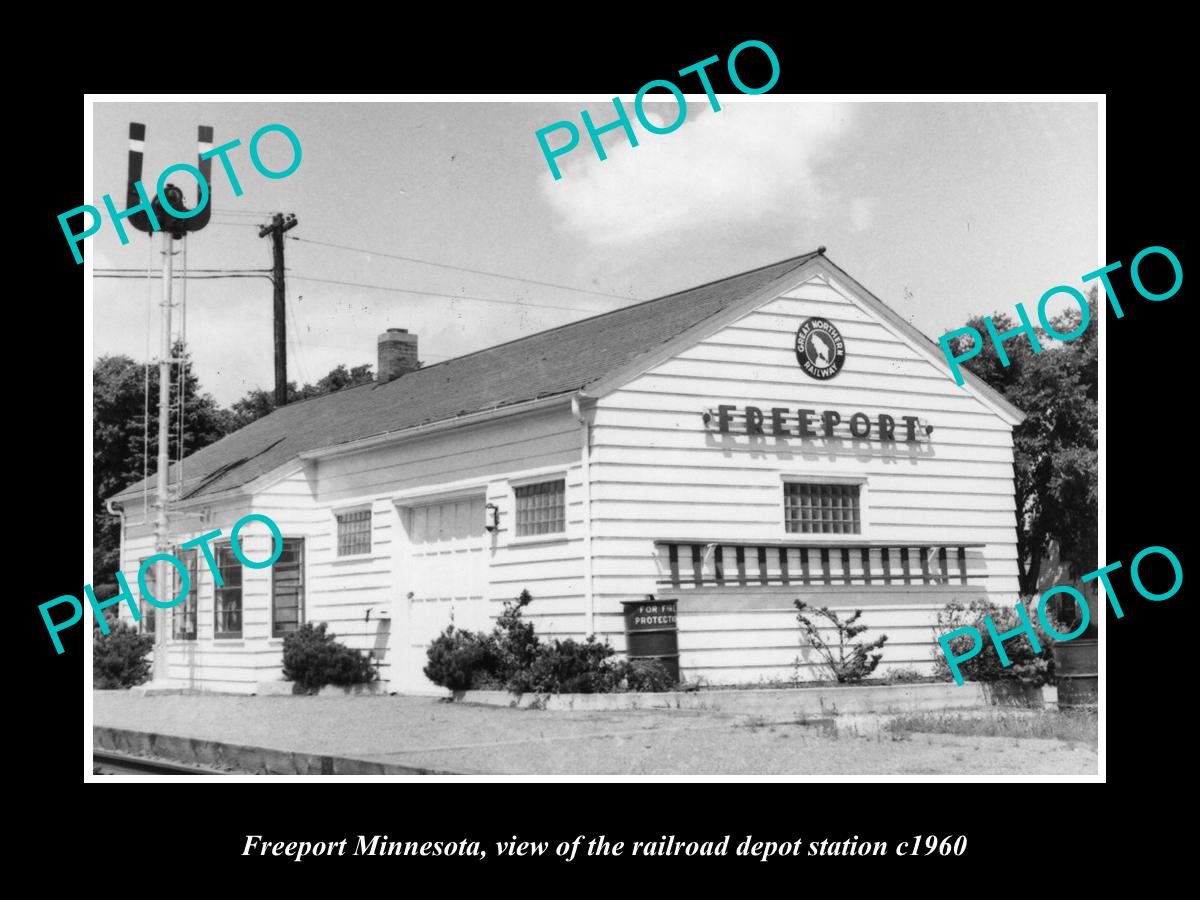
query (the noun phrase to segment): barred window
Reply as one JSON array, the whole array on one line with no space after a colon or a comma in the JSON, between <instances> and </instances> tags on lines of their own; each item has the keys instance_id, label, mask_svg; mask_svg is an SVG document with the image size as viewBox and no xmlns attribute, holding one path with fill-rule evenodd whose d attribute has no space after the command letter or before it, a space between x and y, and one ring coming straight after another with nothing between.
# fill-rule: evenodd
<instances>
[{"instance_id":1,"label":"barred window","mask_svg":"<svg viewBox=\"0 0 1200 900\"><path fill-rule=\"evenodd\" d=\"M272 568L272 637L281 637L290 632L296 631L303 622L304 572L304 542L302 538L284 538L282 552Z\"/></svg>"},{"instance_id":2,"label":"barred window","mask_svg":"<svg viewBox=\"0 0 1200 900\"><path fill-rule=\"evenodd\" d=\"M515 533L517 537L565 532L565 479L518 486L515 488L516 508L516 526Z\"/></svg>"},{"instance_id":3,"label":"barred window","mask_svg":"<svg viewBox=\"0 0 1200 900\"><path fill-rule=\"evenodd\" d=\"M176 640L195 640L197 636L197 615L198 599L197 548L181 552L178 548L173 548L173 554L184 562L188 575L189 589L186 598L172 609L172 637ZM178 567L172 566L173 578L172 597L178 597L182 586L181 572Z\"/></svg>"},{"instance_id":4,"label":"barred window","mask_svg":"<svg viewBox=\"0 0 1200 900\"><path fill-rule=\"evenodd\" d=\"M357 511L340 513L336 515L338 527L338 556L343 556L369 553L371 549L371 511L367 509Z\"/></svg>"},{"instance_id":5,"label":"barred window","mask_svg":"<svg viewBox=\"0 0 1200 900\"><path fill-rule=\"evenodd\" d=\"M224 585L214 588L215 628L214 638L242 638L242 567L232 550L230 543L214 544L217 567Z\"/></svg>"},{"instance_id":6,"label":"barred window","mask_svg":"<svg viewBox=\"0 0 1200 900\"><path fill-rule=\"evenodd\" d=\"M860 484L835 484L793 483L784 484L785 514L786 530L790 533L817 534L861 534L860 507Z\"/></svg>"}]
</instances>

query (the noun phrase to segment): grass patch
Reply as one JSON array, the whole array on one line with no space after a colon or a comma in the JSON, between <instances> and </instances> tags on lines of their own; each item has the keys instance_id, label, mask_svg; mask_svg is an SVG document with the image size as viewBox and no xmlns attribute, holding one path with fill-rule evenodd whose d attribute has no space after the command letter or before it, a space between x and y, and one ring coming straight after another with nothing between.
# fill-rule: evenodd
<instances>
[{"instance_id":1,"label":"grass patch","mask_svg":"<svg viewBox=\"0 0 1200 900\"><path fill-rule=\"evenodd\" d=\"M840 683L833 679L816 678L799 680L789 679L760 680L753 682L745 682L730 684L710 684L702 680L698 680L680 684L676 689L682 691L733 691L756 690L789 690L801 688L841 688L922 684L954 684L949 676L910 674L906 673L898 676L872 677L853 682Z\"/></svg>"},{"instance_id":2,"label":"grass patch","mask_svg":"<svg viewBox=\"0 0 1200 900\"><path fill-rule=\"evenodd\" d=\"M1096 744L1098 740L1098 716L1095 710L1054 711L1050 710L995 710L982 715L924 712L896 716L885 724L884 729L894 735L909 733L936 733L969 736L1023 738L1049 738L1074 743Z\"/></svg>"}]
</instances>

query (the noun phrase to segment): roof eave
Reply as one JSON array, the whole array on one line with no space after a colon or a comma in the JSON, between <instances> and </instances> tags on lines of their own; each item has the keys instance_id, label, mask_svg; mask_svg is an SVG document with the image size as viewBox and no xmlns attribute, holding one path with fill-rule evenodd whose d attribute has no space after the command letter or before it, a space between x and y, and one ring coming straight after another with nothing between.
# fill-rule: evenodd
<instances>
[{"instance_id":1,"label":"roof eave","mask_svg":"<svg viewBox=\"0 0 1200 900\"><path fill-rule=\"evenodd\" d=\"M302 461L330 458L364 451L455 429L517 415L541 411L559 405L569 405L576 392L570 389L547 396L501 406L409 427L391 432L385 432L343 443L332 445L303 452L296 458Z\"/></svg>"}]
</instances>

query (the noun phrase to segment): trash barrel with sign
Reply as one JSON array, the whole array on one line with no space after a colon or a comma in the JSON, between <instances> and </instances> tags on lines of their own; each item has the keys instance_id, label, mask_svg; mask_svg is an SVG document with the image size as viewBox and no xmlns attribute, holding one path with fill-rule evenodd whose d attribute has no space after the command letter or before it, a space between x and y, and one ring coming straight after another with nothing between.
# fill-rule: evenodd
<instances>
[{"instance_id":1,"label":"trash barrel with sign","mask_svg":"<svg viewBox=\"0 0 1200 900\"><path fill-rule=\"evenodd\" d=\"M1097 706L1098 702L1098 641L1094 639L1077 639L1070 641L1060 641L1053 648L1056 666L1058 708L1063 709L1078 709Z\"/></svg>"},{"instance_id":2,"label":"trash barrel with sign","mask_svg":"<svg viewBox=\"0 0 1200 900\"><path fill-rule=\"evenodd\" d=\"M656 600L651 594L643 601L623 601L627 643L626 655L630 659L655 659L662 663L674 683L679 682L679 662L677 616L677 600Z\"/></svg>"}]
</instances>

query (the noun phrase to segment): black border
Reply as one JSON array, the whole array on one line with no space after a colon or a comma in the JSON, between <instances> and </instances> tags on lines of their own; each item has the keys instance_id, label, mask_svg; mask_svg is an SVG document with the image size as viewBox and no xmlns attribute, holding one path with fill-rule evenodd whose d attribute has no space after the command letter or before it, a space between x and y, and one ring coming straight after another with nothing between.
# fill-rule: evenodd
<instances>
[{"instance_id":1,"label":"black border","mask_svg":"<svg viewBox=\"0 0 1200 900\"><path fill-rule=\"evenodd\" d=\"M169 846L188 848L189 857L217 863L224 878L245 874L253 858L239 856L247 832L288 839L387 833L394 839L561 839L583 832L633 840L671 833L690 840L751 833L765 839L844 837L896 840L910 834L968 834L970 852L962 859L864 859L759 863L744 859L576 861L560 873L631 868L673 887L710 885L711 870L786 875L785 889L800 891L827 872L839 879L866 872L912 873L924 885L978 886L980 877L1001 877L1016 890L1034 889L1042 872L1066 876L1081 858L1096 864L1097 834L1112 826L1116 811L1099 804L1095 785L1009 784L629 784L608 786L539 784L340 786L318 792L306 785L245 797L178 786L108 786L138 794L118 801L101 786L81 797L82 642L87 629L73 631L61 657L50 646L35 604L81 588L70 522L78 471L78 362L57 316L40 329L35 316L13 316L11 324L31 323L43 353L25 363L37 382L10 390L10 440L38 444L10 458L10 472L37 489L20 502L22 549L16 594L27 624L26 664L10 686L28 707L21 725L24 772L35 773L40 793L35 828L64 830L80 814L118 854L134 852L140 879L149 868L180 875ZM452 92L484 70L494 92L601 92L629 96L646 80L729 48L747 35L766 40L779 53L783 75L773 92L875 90L908 73L903 56L862 53L873 65L852 85L845 67L824 66L813 55L813 30L747 28L742 38L697 38L613 24L587 46L577 27L563 30L557 41L470 48L458 40L404 37L401 53L372 55L337 88ZM1108 312L1107 560L1125 560L1150 543L1168 546L1188 568L1180 521L1189 479L1188 328L1184 291L1165 303L1146 303L1131 293L1126 270L1113 279L1127 312L1121 321ZM1183 592L1158 605L1135 598L1126 578L1114 578L1127 615L1118 622L1106 617L1108 781L1144 793L1187 765L1166 729L1191 691ZM1183 226L1186 142L1173 137L1182 111L1166 91L1109 93L1107 116L1107 261L1128 261L1146 245L1167 245L1186 266ZM79 303L83 274L66 251L54 216L77 203L82 96L65 87L40 96L30 114L38 123L37 169L55 177L22 179L21 211L33 211L36 268L19 294L30 312ZM457 889L479 871L557 872L555 860L492 860L487 863L395 858L367 865L379 873L439 872ZM253 859L255 870L364 889L357 860L310 860L301 865L270 857ZM239 71L222 79L181 77L189 90L265 90L263 80L247 81L244 60ZM910 67L937 73L975 58L966 48L945 50ZM907 90L1010 90L1016 86L931 82L904 84ZM1105 79L1081 63L1064 77L1082 91ZM281 88L330 90L294 74ZM1026 21L1029 45L1054 43ZM579 891L582 881L532 883ZM1025 84L1024 90L1061 90L1061 84ZM1019 66L1016 57L998 54L993 60ZM960 874L964 881L928 881ZM1085 50L1086 34L1071 44Z\"/></svg>"}]
</instances>

